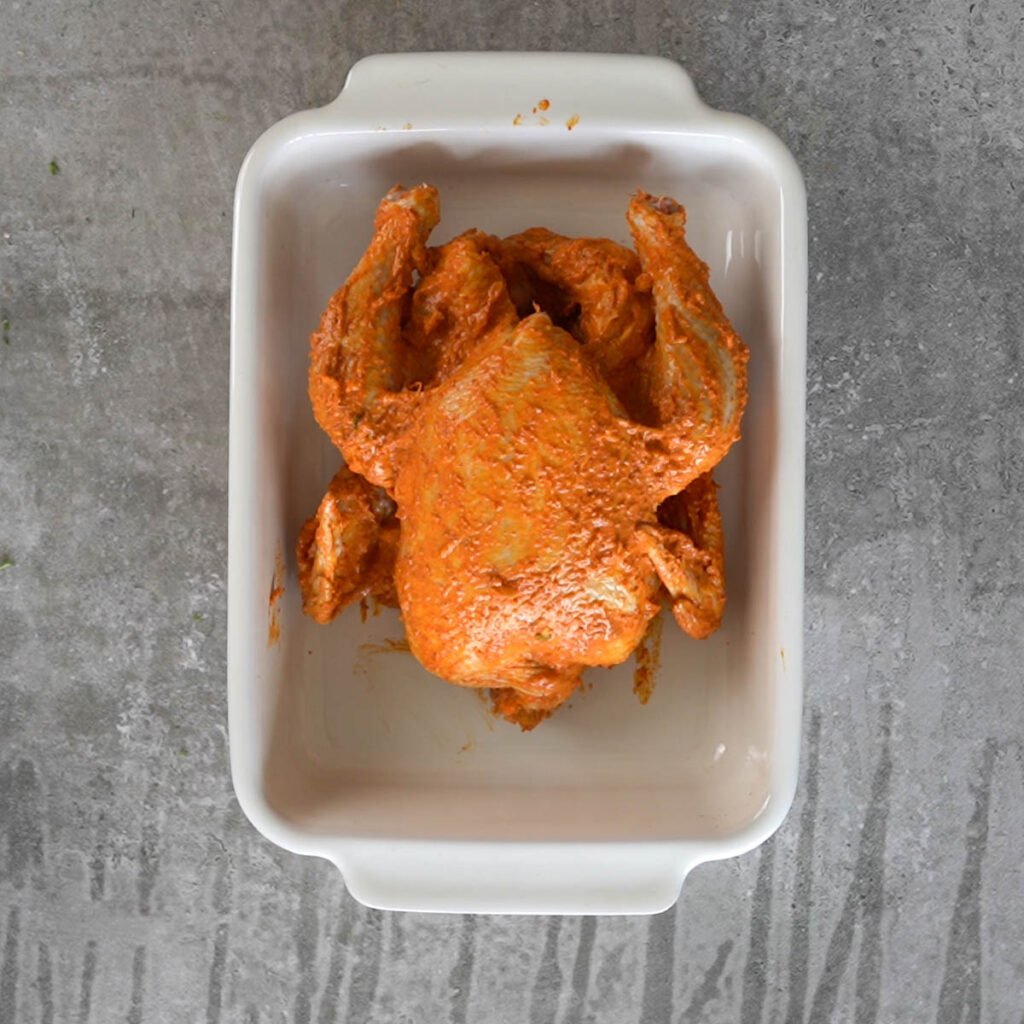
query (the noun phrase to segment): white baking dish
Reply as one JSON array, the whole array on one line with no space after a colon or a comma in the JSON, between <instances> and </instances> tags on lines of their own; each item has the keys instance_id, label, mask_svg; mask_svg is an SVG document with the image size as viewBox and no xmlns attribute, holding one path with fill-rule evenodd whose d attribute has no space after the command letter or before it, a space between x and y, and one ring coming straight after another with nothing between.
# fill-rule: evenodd
<instances>
[{"instance_id":1,"label":"white baking dish","mask_svg":"<svg viewBox=\"0 0 1024 1024\"><path fill-rule=\"evenodd\" d=\"M671 906L689 869L702 861L734 855L758 845L780 824L792 801L797 778L801 699L806 239L805 197L799 171L781 142L755 122L704 107L681 68L656 58L570 54L413 54L373 57L356 64L336 102L280 121L260 138L243 163L236 191L233 261L228 662L231 767L239 802L257 828L281 847L335 861L355 898L375 907L415 910L544 913L645 913ZM656 689L647 707L632 695L633 666L588 673L593 686L530 735L492 718L478 694L439 682L387 642L403 636L399 617L388 610L363 622L355 608L324 628L301 615L292 551L301 523L312 511L340 459L314 423L306 393L307 339L330 295L347 275L369 238L375 205L389 186L425 180L440 186L444 214L436 242L474 225L499 235L540 224L568 234L605 235L628 242L624 213L633 188L674 195L688 207L690 242L712 267L712 283L751 351L750 397L742 440L719 470L727 532L729 603L723 629L708 641L692 641L666 622ZM286 565L284 595L275 611L268 599L278 557ZM279 616L280 641L270 641L271 618Z\"/></svg>"}]
</instances>

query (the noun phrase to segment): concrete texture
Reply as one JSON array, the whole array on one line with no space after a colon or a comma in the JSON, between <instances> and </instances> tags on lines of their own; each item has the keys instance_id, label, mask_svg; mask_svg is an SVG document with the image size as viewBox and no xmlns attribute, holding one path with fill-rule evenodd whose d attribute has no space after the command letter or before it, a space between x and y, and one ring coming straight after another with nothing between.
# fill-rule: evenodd
<instances>
[{"instance_id":1,"label":"concrete texture","mask_svg":"<svg viewBox=\"0 0 1024 1024\"><path fill-rule=\"evenodd\" d=\"M1024 1001L1024 703L1021 338L1024 165L1024 20L1018 0L770 0L499 3L349 2L21 3L5 5L0 49L0 551L0 669L0 1022L556 1022L992 1022L1020 1024ZM663 53L683 62L710 103L762 119L791 145L808 178L811 226L807 584L807 733L801 794L783 830L758 853L696 870L676 911L651 919L463 919L371 913L353 904L332 867L277 851L248 826L231 795L226 756L224 685L229 226L234 174L249 143L281 115L329 100L352 61L369 52L405 49L542 47Z\"/></svg>"}]
</instances>

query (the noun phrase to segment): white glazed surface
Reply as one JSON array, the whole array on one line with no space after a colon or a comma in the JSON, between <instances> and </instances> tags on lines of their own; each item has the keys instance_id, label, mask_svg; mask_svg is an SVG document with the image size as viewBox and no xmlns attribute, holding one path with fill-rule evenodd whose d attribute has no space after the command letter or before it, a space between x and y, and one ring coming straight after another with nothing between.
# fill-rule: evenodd
<instances>
[{"instance_id":1,"label":"white glazed surface","mask_svg":"<svg viewBox=\"0 0 1024 1024\"><path fill-rule=\"evenodd\" d=\"M806 212L800 173L782 144L761 125L704 107L679 66L656 58L570 54L412 54L368 58L355 66L335 103L280 121L254 145L241 169L236 193L232 309L228 674L232 774L240 803L257 828L278 845L337 862L353 895L371 906L409 910L530 913L646 913L672 905L688 870L702 861L738 854L762 842L782 822L796 787L801 709ZM438 184L443 198L439 242L472 225L500 235L538 224L569 234L605 235L628 243L624 212L633 188L674 195L688 207L688 239L711 267L713 286L751 351L750 397L741 440L718 470L726 527L729 602L723 627L710 641L689 641L666 615L656 687L647 707L632 695L633 665L588 672L588 688L530 735L492 718L477 693L443 684L386 642L402 638L399 617L388 610L363 622L354 608L325 628L302 617L292 554L298 531L340 461L313 421L306 393L308 334L369 240L376 203L390 185L422 180ZM287 565L278 643L269 643L269 593L278 555ZM551 109L532 112L543 97Z\"/></svg>"}]
</instances>

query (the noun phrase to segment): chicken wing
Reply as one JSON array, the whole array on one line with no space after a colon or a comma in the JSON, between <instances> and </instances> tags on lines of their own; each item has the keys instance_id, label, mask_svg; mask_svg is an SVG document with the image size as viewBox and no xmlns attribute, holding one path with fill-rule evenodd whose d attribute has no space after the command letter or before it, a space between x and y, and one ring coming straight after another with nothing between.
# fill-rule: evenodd
<instances>
[{"instance_id":1,"label":"chicken wing","mask_svg":"<svg viewBox=\"0 0 1024 1024\"><path fill-rule=\"evenodd\" d=\"M398 540L398 523L393 519L394 505L385 494L343 466L332 479L316 513L303 526L296 548L299 582L304 612L320 623L328 623L346 605L363 596L373 596L387 604L396 604L393 579Z\"/></svg>"},{"instance_id":2,"label":"chicken wing","mask_svg":"<svg viewBox=\"0 0 1024 1024\"><path fill-rule=\"evenodd\" d=\"M685 212L675 201L638 192L631 203L628 216L645 270L652 277L657 313L658 343L642 358L636 387L646 415L663 426L693 424L697 435L711 436L711 445L735 441L746 397L746 349L733 330L710 286L708 267L690 250L684 236ZM674 615L682 629L698 639L710 635L720 624L725 605L724 542L717 491L710 469L663 503L659 515L662 526L643 528L644 545L671 598ZM677 342L665 336L673 331Z\"/></svg>"},{"instance_id":3,"label":"chicken wing","mask_svg":"<svg viewBox=\"0 0 1024 1024\"><path fill-rule=\"evenodd\" d=\"M654 462L652 476L662 500L682 490L699 476L713 469L738 438L740 421L746 400L748 351L728 320L710 285L708 267L695 254L685 239L685 209L674 200L638 191L629 203L627 218L645 275L652 281L656 328L654 345L641 359L641 372L648 401L661 426L651 431L647 439Z\"/></svg>"},{"instance_id":4,"label":"chicken wing","mask_svg":"<svg viewBox=\"0 0 1024 1024\"><path fill-rule=\"evenodd\" d=\"M344 285L332 298L311 341L309 392L317 422L341 451L349 467L373 483L391 489L396 461L395 448L400 442L418 394L404 389L412 356L402 339L401 317L416 271L426 269L426 240L440 217L439 195L433 186L422 185L409 189L395 186L379 204L372 242Z\"/></svg>"},{"instance_id":5,"label":"chicken wing","mask_svg":"<svg viewBox=\"0 0 1024 1024\"><path fill-rule=\"evenodd\" d=\"M674 617L685 632L696 639L706 638L720 626L725 604L724 541L717 489L712 474L708 473L698 478L681 493L665 501L659 510L659 524L641 524L638 529L641 546L651 560L671 600Z\"/></svg>"}]
</instances>

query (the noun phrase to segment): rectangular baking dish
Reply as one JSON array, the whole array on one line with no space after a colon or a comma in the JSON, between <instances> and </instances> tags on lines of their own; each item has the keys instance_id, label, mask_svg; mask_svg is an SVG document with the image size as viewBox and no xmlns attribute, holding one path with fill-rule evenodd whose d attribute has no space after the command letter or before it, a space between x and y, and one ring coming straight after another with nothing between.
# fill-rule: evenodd
<instances>
[{"instance_id":1,"label":"rectangular baking dish","mask_svg":"<svg viewBox=\"0 0 1024 1024\"><path fill-rule=\"evenodd\" d=\"M438 54L377 55L356 64L335 102L279 121L254 144L239 173L235 205L232 298L228 658L231 771L240 804L257 829L281 847L336 862L353 896L372 907L421 911L598 914L657 912L674 903L687 872L700 862L740 854L775 831L791 804L797 780L801 706L806 277L806 202L799 170L778 138L751 120L705 107L682 68L658 58L575 54ZM437 244L472 225L500 235L540 224L570 235L604 235L628 243L624 212L632 189L671 194L687 206L690 244L711 266L713 286L750 349L750 397L741 440L718 470L726 526L729 599L724 625L709 641L690 641L666 615L656 687L646 707L632 694L633 666L593 671L570 705L529 735L493 718L478 694L437 681L401 650L402 622L388 609L364 618L353 607L325 628L302 616L292 554L301 523L312 513L340 458L313 421L306 392L308 337L329 297L347 276L369 239L376 202L392 184L422 181L439 185L443 210Z\"/></svg>"}]
</instances>

